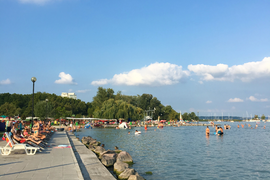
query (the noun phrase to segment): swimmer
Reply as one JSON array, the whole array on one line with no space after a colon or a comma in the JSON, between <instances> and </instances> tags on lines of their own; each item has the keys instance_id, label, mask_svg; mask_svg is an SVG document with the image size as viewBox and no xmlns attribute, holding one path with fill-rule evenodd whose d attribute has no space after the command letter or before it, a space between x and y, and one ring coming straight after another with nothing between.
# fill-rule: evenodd
<instances>
[{"instance_id":1,"label":"swimmer","mask_svg":"<svg viewBox=\"0 0 270 180\"><path fill-rule=\"evenodd\" d=\"M248 124L248 128L249 127L252 125Z\"/></svg>"},{"instance_id":2,"label":"swimmer","mask_svg":"<svg viewBox=\"0 0 270 180\"><path fill-rule=\"evenodd\" d=\"M147 125L145 125L144 129L147 130Z\"/></svg>"},{"instance_id":3,"label":"swimmer","mask_svg":"<svg viewBox=\"0 0 270 180\"><path fill-rule=\"evenodd\" d=\"M127 133L130 134L130 131Z\"/></svg>"},{"instance_id":4,"label":"swimmer","mask_svg":"<svg viewBox=\"0 0 270 180\"><path fill-rule=\"evenodd\" d=\"M101 147L104 147L106 145L102 144Z\"/></svg>"},{"instance_id":5,"label":"swimmer","mask_svg":"<svg viewBox=\"0 0 270 180\"><path fill-rule=\"evenodd\" d=\"M264 130L266 127L266 125L264 125Z\"/></svg>"},{"instance_id":6,"label":"swimmer","mask_svg":"<svg viewBox=\"0 0 270 180\"><path fill-rule=\"evenodd\" d=\"M241 124L242 128L244 128L244 124Z\"/></svg>"},{"instance_id":7,"label":"swimmer","mask_svg":"<svg viewBox=\"0 0 270 180\"><path fill-rule=\"evenodd\" d=\"M220 128L221 134L223 134L223 130L221 126Z\"/></svg>"},{"instance_id":8,"label":"swimmer","mask_svg":"<svg viewBox=\"0 0 270 180\"><path fill-rule=\"evenodd\" d=\"M239 129L239 124L237 126Z\"/></svg>"},{"instance_id":9,"label":"swimmer","mask_svg":"<svg viewBox=\"0 0 270 180\"><path fill-rule=\"evenodd\" d=\"M210 133L210 131L207 125L206 132L207 137Z\"/></svg>"}]
</instances>

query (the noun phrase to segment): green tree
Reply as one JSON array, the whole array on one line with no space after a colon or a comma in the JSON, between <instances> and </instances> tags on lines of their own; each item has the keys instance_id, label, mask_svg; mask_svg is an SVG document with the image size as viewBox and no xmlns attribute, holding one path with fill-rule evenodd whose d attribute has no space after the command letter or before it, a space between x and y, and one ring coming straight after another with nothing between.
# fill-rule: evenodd
<instances>
[{"instance_id":1,"label":"green tree","mask_svg":"<svg viewBox=\"0 0 270 180\"><path fill-rule=\"evenodd\" d=\"M52 117L53 112L53 108L51 103L49 102L44 101L40 101L36 103L34 107L34 110L35 116L40 118L41 120L45 120L47 116L50 117Z\"/></svg>"},{"instance_id":2,"label":"green tree","mask_svg":"<svg viewBox=\"0 0 270 180\"><path fill-rule=\"evenodd\" d=\"M21 108L17 108L13 103L9 103L8 102L4 103L4 104L0 106L0 113L1 115L5 115L10 117L20 114L21 110Z\"/></svg>"},{"instance_id":3,"label":"green tree","mask_svg":"<svg viewBox=\"0 0 270 180\"><path fill-rule=\"evenodd\" d=\"M264 113L261 117L262 120L265 120L265 116Z\"/></svg>"},{"instance_id":4,"label":"green tree","mask_svg":"<svg viewBox=\"0 0 270 180\"><path fill-rule=\"evenodd\" d=\"M258 119L258 115L254 115L254 119Z\"/></svg>"}]
</instances>

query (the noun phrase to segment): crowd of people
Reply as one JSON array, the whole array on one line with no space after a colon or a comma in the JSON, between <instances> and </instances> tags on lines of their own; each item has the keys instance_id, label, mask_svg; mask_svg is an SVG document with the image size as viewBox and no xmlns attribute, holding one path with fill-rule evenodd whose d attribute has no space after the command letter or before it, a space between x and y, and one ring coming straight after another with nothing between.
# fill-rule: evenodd
<instances>
[{"instance_id":1,"label":"crowd of people","mask_svg":"<svg viewBox=\"0 0 270 180\"><path fill-rule=\"evenodd\" d=\"M11 139L9 139L18 143L26 143L32 146L37 146L41 148L39 149L44 149L46 146L48 138L52 135L50 134L56 130L51 126L51 125L50 121L46 122L46 123L43 121L39 121L35 119L33 122L33 125L24 121L15 121L7 120L6 123L6 131Z\"/></svg>"},{"instance_id":2,"label":"crowd of people","mask_svg":"<svg viewBox=\"0 0 270 180\"><path fill-rule=\"evenodd\" d=\"M224 131L223 133L223 128L221 126L219 127L216 125L212 124L213 127L215 127L215 133L213 134L219 135L223 135ZM210 130L208 126L207 125L206 131L206 135L209 136L210 134ZM224 124L224 129L229 129L232 127L229 125Z\"/></svg>"}]
</instances>

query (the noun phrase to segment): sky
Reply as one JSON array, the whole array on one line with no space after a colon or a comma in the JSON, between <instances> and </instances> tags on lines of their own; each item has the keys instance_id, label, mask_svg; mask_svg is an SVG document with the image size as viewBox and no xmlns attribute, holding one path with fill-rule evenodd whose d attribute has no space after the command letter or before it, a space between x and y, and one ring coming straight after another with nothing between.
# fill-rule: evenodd
<instances>
[{"instance_id":1,"label":"sky","mask_svg":"<svg viewBox=\"0 0 270 180\"><path fill-rule=\"evenodd\" d=\"M141 95L145 93L151 94L159 99L163 105L171 105L177 112L199 112L199 115L222 115L239 116L270 115L270 10L270 0L237 0L210 0L204 1L198 0L188 1L170 0L166 1L156 0L104 0L100 1L86 0L0 0L0 93L32 94L32 88L31 77L36 76L35 91L59 94L63 92L75 92L78 98L86 102L91 102L96 94L98 87L111 88L116 92L120 91L126 95Z\"/></svg>"}]
</instances>

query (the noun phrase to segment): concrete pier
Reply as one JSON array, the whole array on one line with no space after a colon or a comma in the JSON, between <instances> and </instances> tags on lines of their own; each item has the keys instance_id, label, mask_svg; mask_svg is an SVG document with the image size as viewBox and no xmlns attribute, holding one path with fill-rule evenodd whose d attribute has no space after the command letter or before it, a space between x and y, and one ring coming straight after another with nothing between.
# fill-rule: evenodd
<instances>
[{"instance_id":1,"label":"concrete pier","mask_svg":"<svg viewBox=\"0 0 270 180\"><path fill-rule=\"evenodd\" d=\"M85 147L85 145L75 137L75 135L71 133L68 133L69 138L74 152L77 159L82 173L85 180L91 179L92 180L115 180L114 176L110 173L107 169L100 161L97 157L95 153L92 152L92 151Z\"/></svg>"},{"instance_id":2,"label":"concrete pier","mask_svg":"<svg viewBox=\"0 0 270 180\"><path fill-rule=\"evenodd\" d=\"M44 150L42 152L38 152L34 155L26 155L24 150L17 150L13 151L10 155L6 156L0 155L0 179L6 179L11 180L15 179L26 180L37 180L35 179L44 180L61 180L82 180L83 177L74 154L72 148L55 148L59 145L66 145L71 146L67 137L66 132L55 132L52 136L48 143L48 147ZM1 141L0 146L3 147L6 145L7 141Z\"/></svg>"},{"instance_id":3,"label":"concrete pier","mask_svg":"<svg viewBox=\"0 0 270 180\"><path fill-rule=\"evenodd\" d=\"M15 179L24 180L37 180L84 180L82 179L91 180L115 180L114 176L103 165L92 151L88 149L72 134L67 134L67 132L55 132L52 136L48 143L48 147L43 150L42 152L38 152L34 155L26 155L24 150L18 150L12 151L10 155L6 156L0 155L0 180L5 179L11 180ZM0 140L0 146L4 147L8 142ZM68 145L70 148L58 148L59 145Z\"/></svg>"}]
</instances>

